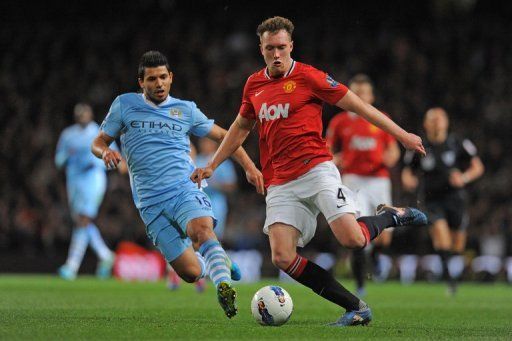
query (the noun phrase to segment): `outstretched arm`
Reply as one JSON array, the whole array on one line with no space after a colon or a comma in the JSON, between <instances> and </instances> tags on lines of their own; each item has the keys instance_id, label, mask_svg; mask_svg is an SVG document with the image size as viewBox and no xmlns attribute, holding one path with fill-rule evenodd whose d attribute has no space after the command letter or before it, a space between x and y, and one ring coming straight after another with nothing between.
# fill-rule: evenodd
<instances>
[{"instance_id":1,"label":"outstretched arm","mask_svg":"<svg viewBox=\"0 0 512 341\"><path fill-rule=\"evenodd\" d=\"M119 152L109 148L110 145L115 139L104 132L100 131L98 135L93 141L91 148L92 153L97 157L103 160L107 169L113 169L117 168L122 159L122 158Z\"/></svg>"},{"instance_id":2,"label":"outstretched arm","mask_svg":"<svg viewBox=\"0 0 512 341\"><path fill-rule=\"evenodd\" d=\"M255 122L238 115L231 127L227 132L223 129L215 125L207 136L221 143L220 146L206 167L196 169L192 174L190 178L194 182L200 187L202 179L206 179L210 177L215 169L226 159L233 154L236 161L244 168L249 182L253 184L256 188L258 193L263 194L264 190L263 178L260 171L257 169L252 161L241 147L254 125Z\"/></svg>"},{"instance_id":3,"label":"outstretched arm","mask_svg":"<svg viewBox=\"0 0 512 341\"><path fill-rule=\"evenodd\" d=\"M393 136L408 150L412 150L424 156L426 153L420 137L416 135L409 133L399 126L393 121L385 115L380 112L373 106L363 101L355 94L349 90L343 98L336 103L336 106L354 112L373 124L379 127Z\"/></svg>"}]
</instances>

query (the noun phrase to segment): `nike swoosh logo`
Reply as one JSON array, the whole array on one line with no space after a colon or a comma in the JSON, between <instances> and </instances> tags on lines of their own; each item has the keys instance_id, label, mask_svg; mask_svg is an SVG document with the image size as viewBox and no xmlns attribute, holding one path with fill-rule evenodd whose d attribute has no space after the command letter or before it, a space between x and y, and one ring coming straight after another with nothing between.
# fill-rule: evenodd
<instances>
[{"instance_id":1,"label":"nike swoosh logo","mask_svg":"<svg viewBox=\"0 0 512 341\"><path fill-rule=\"evenodd\" d=\"M255 97L256 97L261 94L261 93L265 91L266 90L262 90L260 91L256 93L255 92Z\"/></svg>"},{"instance_id":2,"label":"nike swoosh logo","mask_svg":"<svg viewBox=\"0 0 512 341\"><path fill-rule=\"evenodd\" d=\"M343 204L341 205L337 205L337 208L340 208L349 204Z\"/></svg>"}]
</instances>

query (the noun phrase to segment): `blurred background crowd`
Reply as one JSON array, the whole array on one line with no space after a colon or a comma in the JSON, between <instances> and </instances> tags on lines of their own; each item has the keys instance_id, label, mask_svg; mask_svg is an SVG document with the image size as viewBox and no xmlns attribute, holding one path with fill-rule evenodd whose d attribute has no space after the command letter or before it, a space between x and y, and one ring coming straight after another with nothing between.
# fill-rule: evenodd
<instances>
[{"instance_id":1,"label":"blurred background crowd","mask_svg":"<svg viewBox=\"0 0 512 341\"><path fill-rule=\"evenodd\" d=\"M512 255L512 160L506 156L511 147L512 114L512 4L505 2L439 0L422 2L398 1L391 3L318 1L301 8L262 2L210 1L126 1L116 6L105 3L66 3L65 7L40 3L28 9L6 3L0 5L0 257L0 271L55 271L66 255L72 225L66 200L65 175L54 166L54 156L58 136L65 127L73 123L73 107L78 102L87 102L94 108L96 122L101 122L114 98L120 93L137 91L137 65L141 54L150 49L159 50L168 56L175 77L170 95L195 101L201 110L226 129L236 116L246 78L264 65L259 53L256 27L265 18L276 15L288 16L296 25L294 58L328 72L334 79L345 83L356 73L367 73L374 82L378 106L409 131L421 133L424 112L432 106L443 106L451 116L451 131L473 140L486 167L485 176L470 186L471 200L468 251L474 255L490 254L503 258ZM97 223L110 246L114 247L122 240L130 240L149 247L143 225L133 204L127 177L110 171L107 193ZM258 249L266 252L267 243L261 231L265 215L264 198L256 195L239 169L239 188L229 195L230 211L224 241L229 249ZM320 232L310 250L342 252L326 229L325 222L319 219ZM400 190L400 165L393 169L394 203L403 204L414 200ZM253 132L245 147L254 160L258 159L257 136ZM335 108L325 107L324 126L336 112ZM428 252L428 248L411 248Z\"/></svg>"}]
</instances>

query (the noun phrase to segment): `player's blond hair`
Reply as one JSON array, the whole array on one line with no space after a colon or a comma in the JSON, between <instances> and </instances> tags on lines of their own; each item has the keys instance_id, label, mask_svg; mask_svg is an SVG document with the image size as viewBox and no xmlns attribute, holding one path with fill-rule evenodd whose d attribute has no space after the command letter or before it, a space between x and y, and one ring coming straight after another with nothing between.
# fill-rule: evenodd
<instances>
[{"instance_id":1,"label":"player's blond hair","mask_svg":"<svg viewBox=\"0 0 512 341\"><path fill-rule=\"evenodd\" d=\"M269 18L262 22L258 27L256 32L260 39L265 32L276 33L281 30L285 30L289 35L291 39L294 28L293 23L288 19L283 17L275 16L276 17Z\"/></svg>"}]
</instances>

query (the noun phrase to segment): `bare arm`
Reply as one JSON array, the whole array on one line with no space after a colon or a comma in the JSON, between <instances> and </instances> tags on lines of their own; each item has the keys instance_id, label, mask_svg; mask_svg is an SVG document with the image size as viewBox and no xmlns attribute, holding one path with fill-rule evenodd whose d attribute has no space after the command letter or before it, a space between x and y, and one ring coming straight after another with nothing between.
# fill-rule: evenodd
<instances>
[{"instance_id":1,"label":"bare arm","mask_svg":"<svg viewBox=\"0 0 512 341\"><path fill-rule=\"evenodd\" d=\"M471 160L471 163L469 168L462 175L462 176L465 181L465 183L469 183L474 181L479 178L484 174L485 170L485 168L481 160L478 156L474 156Z\"/></svg>"},{"instance_id":2,"label":"bare arm","mask_svg":"<svg viewBox=\"0 0 512 341\"><path fill-rule=\"evenodd\" d=\"M474 181L483 175L485 169L483 164L481 160L477 155L471 158L470 166L466 171L462 172L455 170L450 174L450 182L452 186L460 188L465 186L465 185Z\"/></svg>"},{"instance_id":3,"label":"bare arm","mask_svg":"<svg viewBox=\"0 0 512 341\"><path fill-rule=\"evenodd\" d=\"M200 188L202 179L206 179L210 177L215 169L226 159L233 154L236 161L244 168L248 181L256 187L258 193L264 194L264 187L263 176L246 153L241 146L247 137L255 122L238 115L231 127L227 132L223 129L215 125L209 134L208 137L220 142L220 146L206 167L196 169L190 177L193 182L196 182Z\"/></svg>"},{"instance_id":4,"label":"bare arm","mask_svg":"<svg viewBox=\"0 0 512 341\"><path fill-rule=\"evenodd\" d=\"M118 164L121 162L122 158L119 152L109 148L110 145L115 139L104 132L100 131L98 135L93 141L91 148L92 153L98 158L103 160L107 169L113 169L117 168Z\"/></svg>"},{"instance_id":5,"label":"bare arm","mask_svg":"<svg viewBox=\"0 0 512 341\"><path fill-rule=\"evenodd\" d=\"M409 133L399 126L393 121L385 115L380 112L373 106L363 101L351 91L349 90L345 96L335 104L336 106L356 113L371 123L379 127L393 136L400 142L403 144L406 149L414 151L424 156L426 153L419 136Z\"/></svg>"}]
</instances>

